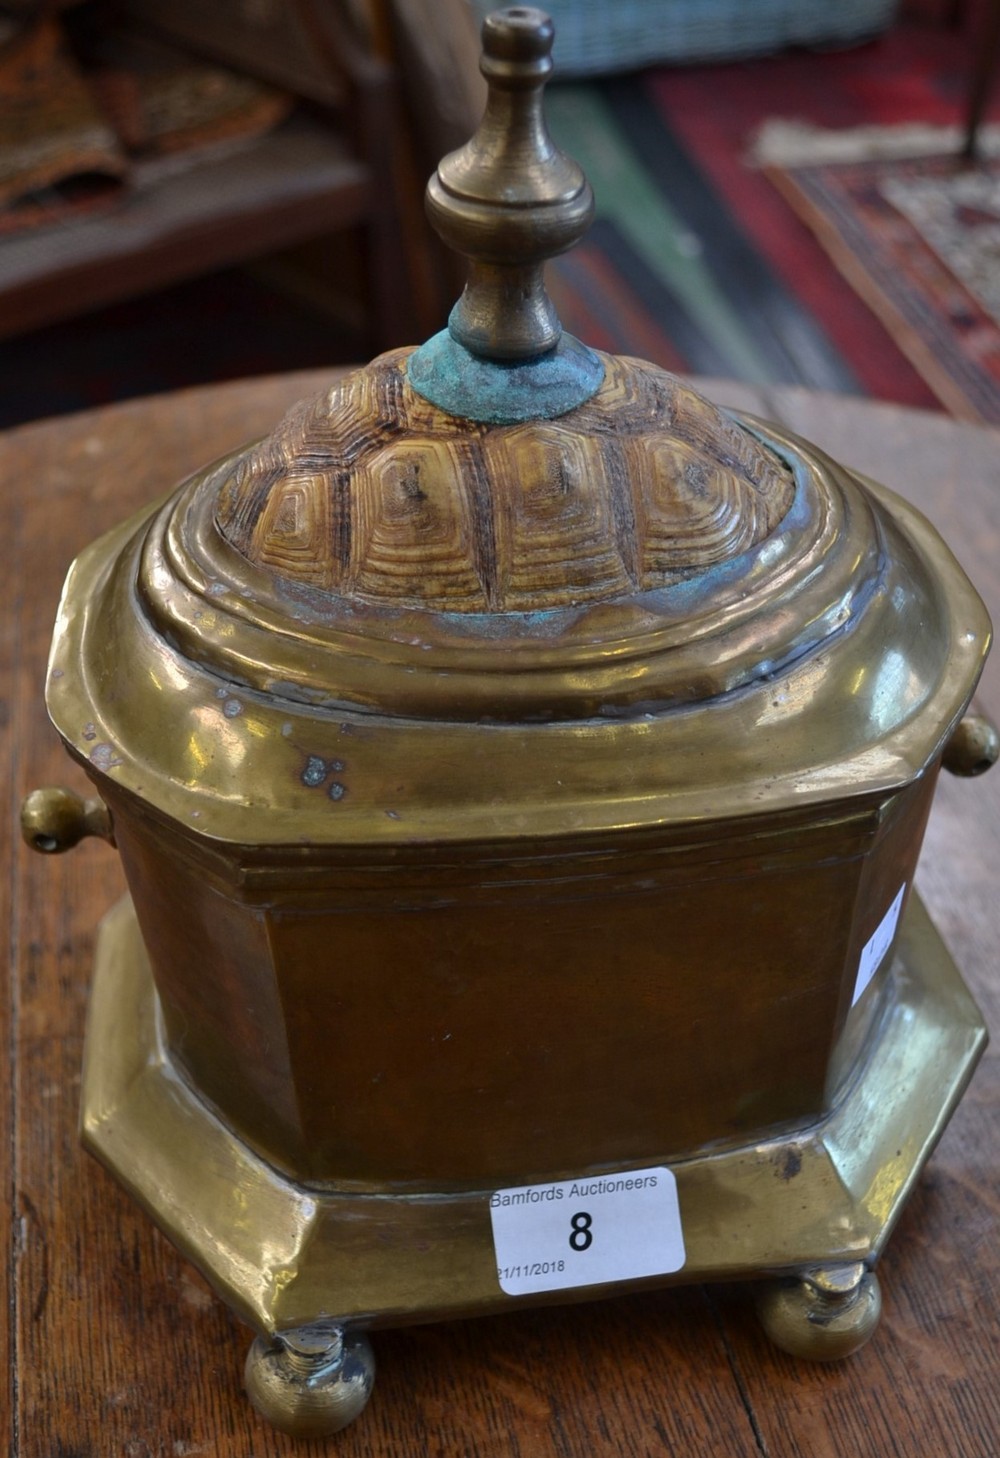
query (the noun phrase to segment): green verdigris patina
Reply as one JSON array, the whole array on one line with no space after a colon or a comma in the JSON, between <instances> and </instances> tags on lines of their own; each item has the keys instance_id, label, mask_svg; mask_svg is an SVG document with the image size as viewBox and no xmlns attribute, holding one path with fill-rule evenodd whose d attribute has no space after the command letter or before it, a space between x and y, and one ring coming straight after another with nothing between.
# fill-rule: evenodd
<instances>
[{"instance_id":1,"label":"green verdigris patina","mask_svg":"<svg viewBox=\"0 0 1000 1458\"><path fill-rule=\"evenodd\" d=\"M563 333L554 350L527 360L502 361L479 357L460 344L446 328L426 341L407 361L407 378L413 390L449 414L489 424L511 424L534 419L552 419L568 412L590 399L602 385L605 369L599 356L571 335Z\"/></svg>"}]
</instances>

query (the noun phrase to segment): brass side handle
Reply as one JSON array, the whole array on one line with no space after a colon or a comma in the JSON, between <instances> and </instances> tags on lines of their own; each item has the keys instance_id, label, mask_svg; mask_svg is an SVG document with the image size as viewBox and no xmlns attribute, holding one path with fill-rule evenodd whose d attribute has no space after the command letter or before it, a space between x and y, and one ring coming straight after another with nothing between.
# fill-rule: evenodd
<instances>
[{"instance_id":1,"label":"brass side handle","mask_svg":"<svg viewBox=\"0 0 1000 1458\"><path fill-rule=\"evenodd\" d=\"M95 836L114 846L115 842L110 813L103 801L96 797L85 800L73 791L60 787L45 787L30 792L23 802L21 810L21 829L23 838L29 847L43 854L64 853L86 837Z\"/></svg>"},{"instance_id":2,"label":"brass side handle","mask_svg":"<svg viewBox=\"0 0 1000 1458\"><path fill-rule=\"evenodd\" d=\"M942 762L944 767L954 774L965 777L972 777L982 774L992 767L1000 756L1000 732L990 718L975 705L962 719L954 730L945 747Z\"/></svg>"}]
</instances>

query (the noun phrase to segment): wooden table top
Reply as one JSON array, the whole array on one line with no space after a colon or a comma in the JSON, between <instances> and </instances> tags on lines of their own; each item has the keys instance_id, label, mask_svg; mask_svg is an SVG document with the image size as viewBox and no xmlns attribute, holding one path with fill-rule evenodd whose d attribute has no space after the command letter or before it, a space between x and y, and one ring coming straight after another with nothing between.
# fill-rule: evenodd
<instances>
[{"instance_id":1,"label":"wooden table top","mask_svg":"<svg viewBox=\"0 0 1000 1458\"><path fill-rule=\"evenodd\" d=\"M9 1389L0 1402L0 1447L18 1458L261 1458L287 1454L580 1457L598 1454L805 1458L875 1455L994 1458L1000 1449L1000 1058L987 1055L893 1236L880 1269L885 1302L883 1323L868 1348L842 1365L815 1368L774 1351L760 1333L746 1287L682 1288L584 1305L376 1334L378 1378L372 1404L354 1427L329 1442L294 1444L259 1421L243 1398L240 1372L249 1337L106 1173L77 1146L76 1123L85 1007L96 923L124 888L116 855L95 841L54 862L32 854L13 839L0 897L10 898L11 972L0 1010L0 1038L10 1051L3 1067L0 1242L4 1253L0 1361ZM24 427L0 437L0 472L8 496L1 731L9 741L8 834L24 792L51 782L86 787L47 723L43 705L44 664L60 586L70 560L85 543L206 460L268 429L286 406L330 377L312 373L186 391ZM899 408L781 388L762 391L722 382L702 382L711 397L780 421L911 498L938 524L998 619L1000 609L1000 432ZM943 775L917 881L931 912L993 1027L1000 1028L1000 886L1000 770L972 784ZM1000 717L1000 652L984 678L980 702Z\"/></svg>"}]
</instances>

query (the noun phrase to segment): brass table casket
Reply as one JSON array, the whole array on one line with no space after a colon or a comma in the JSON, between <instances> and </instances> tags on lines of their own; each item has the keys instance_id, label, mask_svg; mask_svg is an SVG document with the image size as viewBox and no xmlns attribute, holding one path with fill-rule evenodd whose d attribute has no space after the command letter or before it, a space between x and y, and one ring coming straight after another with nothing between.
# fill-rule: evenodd
<instances>
[{"instance_id":1,"label":"brass table casket","mask_svg":"<svg viewBox=\"0 0 1000 1458\"><path fill-rule=\"evenodd\" d=\"M331 1432L361 1411L372 1384L367 1328L606 1294L640 1284L757 1275L765 1328L790 1351L821 1358L846 1355L870 1336L880 1313L874 1263L986 1040L980 1017L911 888L941 759L970 774L995 759L995 736L966 712L989 644L986 611L940 539L915 510L783 431L720 411L668 373L638 360L604 357L561 335L542 283L542 260L580 236L593 206L583 175L550 144L539 112L552 28L540 12L516 8L484 26L489 102L480 133L431 180L428 206L444 237L470 255L470 282L444 335L382 357L291 412L270 438L222 459L85 552L69 573L52 647L47 704L69 751L96 783L99 802L41 790L25 803L25 835L45 851L97 832L118 844L131 893L100 929L83 1083L83 1138L259 1335L247 1365L252 1399L291 1432Z\"/></svg>"}]
</instances>

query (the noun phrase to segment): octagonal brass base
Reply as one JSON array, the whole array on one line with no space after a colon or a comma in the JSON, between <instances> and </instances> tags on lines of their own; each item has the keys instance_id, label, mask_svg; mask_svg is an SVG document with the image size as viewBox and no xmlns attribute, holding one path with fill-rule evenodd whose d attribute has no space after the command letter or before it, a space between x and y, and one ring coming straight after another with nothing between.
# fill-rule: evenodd
<instances>
[{"instance_id":1,"label":"octagonal brass base","mask_svg":"<svg viewBox=\"0 0 1000 1458\"><path fill-rule=\"evenodd\" d=\"M235 1311L265 1336L329 1319L344 1328L389 1325L605 1295L635 1286L742 1276L799 1276L812 1303L853 1300L958 1100L987 1041L982 1018L921 903L913 895L894 960L871 992L880 999L867 1045L837 1107L820 1122L740 1147L709 1147L670 1163L676 1175L687 1260L679 1273L617 1285L510 1298L498 1286L487 1187L438 1195L408 1194L390 1185L375 1193L296 1184L266 1164L204 1103L173 1067L162 1040L150 967L129 900L111 910L100 929L85 1055L82 1126L84 1142L118 1177ZM858 1323L862 1341L877 1319L877 1302L866 1302L875 1318Z\"/></svg>"}]
</instances>

